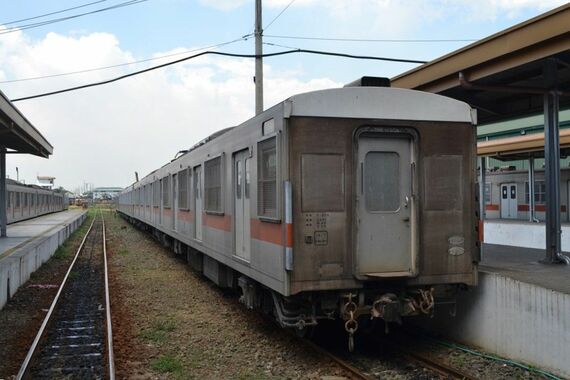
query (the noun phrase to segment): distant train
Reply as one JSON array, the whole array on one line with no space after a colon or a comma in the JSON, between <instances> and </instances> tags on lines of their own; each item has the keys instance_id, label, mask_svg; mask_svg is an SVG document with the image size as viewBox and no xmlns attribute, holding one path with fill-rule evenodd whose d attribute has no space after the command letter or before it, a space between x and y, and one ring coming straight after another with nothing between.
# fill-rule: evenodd
<instances>
[{"instance_id":1,"label":"distant train","mask_svg":"<svg viewBox=\"0 0 570 380\"><path fill-rule=\"evenodd\" d=\"M465 103L430 93L386 87L346 87L295 95L238 126L221 131L197 144L186 153L125 189L118 199L118 209L126 218L148 230L177 253L186 254L189 264L220 286L242 288L241 301L251 308L260 308L273 313L282 327L294 327L302 331L324 319L343 319L350 338L364 319L381 318L388 322L400 322L402 316L431 314L439 295L453 302L458 287L477 284L477 265L479 258L477 200L475 181L475 112Z\"/></svg>"},{"instance_id":2,"label":"distant train","mask_svg":"<svg viewBox=\"0 0 570 380\"><path fill-rule=\"evenodd\" d=\"M66 194L32 185L25 185L7 178L7 220L8 224L50 213L61 211L68 209L68 199Z\"/></svg>"}]
</instances>

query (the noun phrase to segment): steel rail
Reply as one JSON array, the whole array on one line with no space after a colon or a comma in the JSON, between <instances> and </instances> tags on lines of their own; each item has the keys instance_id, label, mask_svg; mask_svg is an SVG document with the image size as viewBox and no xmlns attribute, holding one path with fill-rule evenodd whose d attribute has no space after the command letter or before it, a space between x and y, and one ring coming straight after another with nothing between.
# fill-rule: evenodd
<instances>
[{"instance_id":1,"label":"steel rail","mask_svg":"<svg viewBox=\"0 0 570 380\"><path fill-rule=\"evenodd\" d=\"M441 375L446 376L450 376L455 379L470 380L477 380L478 378L474 376L456 368L450 366L442 362L430 357L426 356L407 350L402 349L401 347L395 348L404 356L409 360L417 363L424 367L436 372Z\"/></svg>"},{"instance_id":2,"label":"steel rail","mask_svg":"<svg viewBox=\"0 0 570 380\"><path fill-rule=\"evenodd\" d=\"M329 358L337 364L343 369L349 372L351 379L364 380L372 380L374 379L358 368L349 363L316 344L308 339L302 338L291 332L290 334L315 351L324 356Z\"/></svg>"},{"instance_id":3,"label":"steel rail","mask_svg":"<svg viewBox=\"0 0 570 380\"><path fill-rule=\"evenodd\" d=\"M79 247L72 262L67 271L55 297L53 301L31 346L17 375L16 380L22 380L28 368L29 364L48 323L50 319L61 294L75 263L76 262L88 236L94 224L96 218L94 218Z\"/></svg>"},{"instance_id":4,"label":"steel rail","mask_svg":"<svg viewBox=\"0 0 570 380\"><path fill-rule=\"evenodd\" d=\"M105 297L106 307L107 333L107 349L109 372L109 380L115 380L115 367L114 360L113 343L112 324L110 303L109 288L108 271L108 267L106 245L105 220L101 211L102 224L103 232L103 246L104 268Z\"/></svg>"}]
</instances>

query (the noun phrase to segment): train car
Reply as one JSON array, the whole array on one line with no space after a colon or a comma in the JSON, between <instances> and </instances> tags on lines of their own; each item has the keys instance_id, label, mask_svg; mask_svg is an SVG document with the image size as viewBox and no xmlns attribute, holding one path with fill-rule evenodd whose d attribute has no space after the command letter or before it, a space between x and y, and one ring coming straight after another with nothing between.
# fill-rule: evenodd
<instances>
[{"instance_id":1,"label":"train car","mask_svg":"<svg viewBox=\"0 0 570 380\"><path fill-rule=\"evenodd\" d=\"M68 200L66 194L32 185L26 185L10 179L6 179L7 183L7 220L8 224L32 218L50 213L61 211L68 209Z\"/></svg>"},{"instance_id":2,"label":"train car","mask_svg":"<svg viewBox=\"0 0 570 380\"><path fill-rule=\"evenodd\" d=\"M241 287L241 301L251 308L260 308L272 312L283 327L294 327L302 331L324 319L344 318L350 338L358 328L358 320L381 318L388 322L400 322L402 316L431 314L440 294L449 303L458 287L476 285L479 254L477 229L478 223L475 177L475 112L465 103L430 93L386 87L346 87L295 95L236 127L224 130L197 144L184 154L125 189L118 199L118 211L131 221L147 229L176 252L187 255L190 264L221 287Z\"/></svg>"}]
</instances>

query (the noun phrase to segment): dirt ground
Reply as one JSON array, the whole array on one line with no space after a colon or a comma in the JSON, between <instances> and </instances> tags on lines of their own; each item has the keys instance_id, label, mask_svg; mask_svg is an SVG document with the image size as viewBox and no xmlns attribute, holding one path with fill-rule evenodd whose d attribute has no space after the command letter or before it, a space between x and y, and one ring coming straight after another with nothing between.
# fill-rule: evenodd
<instances>
[{"instance_id":1,"label":"dirt ground","mask_svg":"<svg viewBox=\"0 0 570 380\"><path fill-rule=\"evenodd\" d=\"M118 378L145 379L193 379L327 379L345 375L342 370L327 358L322 357L305 347L299 346L298 341L256 312L250 311L237 302L235 295L226 295L209 281L192 271L185 262L141 232L135 229L120 218L108 213L106 218L108 233L108 251L110 255L110 273L115 354Z\"/></svg>"},{"instance_id":2,"label":"dirt ground","mask_svg":"<svg viewBox=\"0 0 570 380\"><path fill-rule=\"evenodd\" d=\"M58 290L58 286L61 282L80 243L91 221L90 216L81 227L69 238L41 268L32 274L30 280L20 288L0 312L0 379L7 379L16 375L41 324Z\"/></svg>"}]
</instances>

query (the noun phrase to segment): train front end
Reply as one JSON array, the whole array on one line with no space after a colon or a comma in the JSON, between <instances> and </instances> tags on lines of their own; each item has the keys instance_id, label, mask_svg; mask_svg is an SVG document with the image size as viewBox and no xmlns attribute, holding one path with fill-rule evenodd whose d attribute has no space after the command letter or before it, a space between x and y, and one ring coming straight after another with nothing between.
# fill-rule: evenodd
<instances>
[{"instance_id":1,"label":"train front end","mask_svg":"<svg viewBox=\"0 0 570 380\"><path fill-rule=\"evenodd\" d=\"M290 297L280 305L285 316L289 304L304 304L310 318L304 318L300 325L335 316L345 318L349 332L357 329L359 317L381 318L389 322L400 322L402 316L432 313L438 298L445 296L447 303L458 287L476 285L479 253L477 237L476 160L475 114L467 104L438 95L394 88L357 87L314 92L293 97L287 115L287 136L288 176L292 186L293 250L289 275Z\"/></svg>"}]
</instances>

